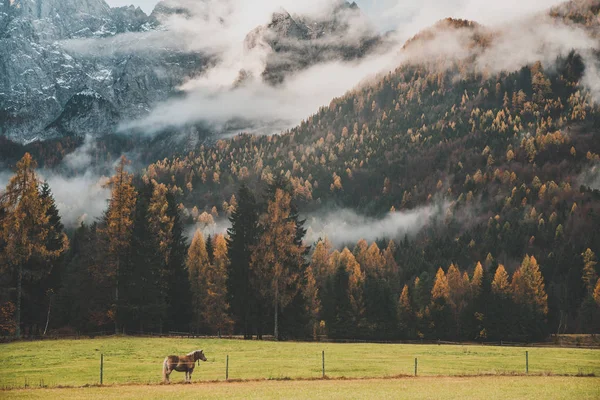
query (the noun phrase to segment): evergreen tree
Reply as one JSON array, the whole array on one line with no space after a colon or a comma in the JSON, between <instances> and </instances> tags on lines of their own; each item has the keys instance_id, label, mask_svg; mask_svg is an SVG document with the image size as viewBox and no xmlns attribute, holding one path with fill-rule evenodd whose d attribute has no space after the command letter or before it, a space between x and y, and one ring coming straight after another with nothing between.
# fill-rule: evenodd
<instances>
[{"instance_id":1,"label":"evergreen tree","mask_svg":"<svg viewBox=\"0 0 600 400\"><path fill-rule=\"evenodd\" d=\"M156 229L161 230L155 225L152 213L152 204L156 202L155 189L152 184L143 184L138 193L133 220L131 242L125 262L122 266L121 276L123 292L122 298L123 304L121 308L125 316L123 324L124 328L142 331L146 329L161 329L166 315L166 295L162 285L166 251L169 245L165 243L171 232L157 233ZM166 215L166 203L163 211Z\"/></svg>"},{"instance_id":2,"label":"evergreen tree","mask_svg":"<svg viewBox=\"0 0 600 400\"><path fill-rule=\"evenodd\" d=\"M2 243L2 253L0 253L0 264L4 272L15 273L16 280L15 337L21 337L21 320L22 286L24 276L38 279L48 273L48 269L40 270L29 270L25 267L34 256L43 259L50 259L55 258L65 251L68 245L68 241L65 234L57 234L61 242L60 248L54 250L47 248L49 235L52 229L48 212L50 205L49 197L43 198L39 190L39 182L35 172L36 164L28 152L17 164L15 175L11 178L5 191L0 198L0 207L3 211L4 215L0 223L0 235Z\"/></svg>"},{"instance_id":3,"label":"evergreen tree","mask_svg":"<svg viewBox=\"0 0 600 400\"><path fill-rule=\"evenodd\" d=\"M322 298L323 308L323 317L325 321L328 337L336 339L355 338L357 333L357 328L354 321L355 320L349 293L349 273L345 265L339 264L336 269L334 274L328 278L325 287L325 292Z\"/></svg>"},{"instance_id":4,"label":"evergreen tree","mask_svg":"<svg viewBox=\"0 0 600 400\"><path fill-rule=\"evenodd\" d=\"M190 307L191 297L189 275L186 265L186 261L188 246L183 224L177 204L172 194L168 193L166 197L168 203L167 216L173 220L170 244L168 251L168 261L162 275L166 282L167 320L167 328L170 330L187 330L191 328L192 313Z\"/></svg>"},{"instance_id":5,"label":"evergreen tree","mask_svg":"<svg viewBox=\"0 0 600 400\"><path fill-rule=\"evenodd\" d=\"M258 224L258 209L254 195L247 186L242 185L238 192L237 203L230 218L231 226L228 230L227 242L229 263L228 268L227 290L231 313L237 324L237 329L243 331L245 339L252 338L252 327L257 325L258 292L251 287L251 272L250 267L252 250L258 242L259 233Z\"/></svg>"}]
</instances>

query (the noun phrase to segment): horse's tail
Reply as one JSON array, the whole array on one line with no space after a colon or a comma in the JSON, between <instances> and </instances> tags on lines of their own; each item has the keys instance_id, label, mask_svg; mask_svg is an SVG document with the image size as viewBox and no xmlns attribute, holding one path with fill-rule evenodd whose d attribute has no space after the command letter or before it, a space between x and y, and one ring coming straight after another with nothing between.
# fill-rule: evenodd
<instances>
[{"instance_id":1,"label":"horse's tail","mask_svg":"<svg viewBox=\"0 0 600 400\"><path fill-rule=\"evenodd\" d=\"M166 357L163 363L162 376L163 374L163 381L166 382L168 378L167 371L168 373L168 357Z\"/></svg>"}]
</instances>

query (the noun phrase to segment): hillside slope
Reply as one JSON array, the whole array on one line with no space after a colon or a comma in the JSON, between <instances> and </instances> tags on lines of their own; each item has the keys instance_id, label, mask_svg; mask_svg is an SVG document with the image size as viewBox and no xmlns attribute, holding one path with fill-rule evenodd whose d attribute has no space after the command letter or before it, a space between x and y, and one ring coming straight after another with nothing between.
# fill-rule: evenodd
<instances>
[{"instance_id":1,"label":"hillside slope","mask_svg":"<svg viewBox=\"0 0 600 400\"><path fill-rule=\"evenodd\" d=\"M496 71L485 61L496 44L504 42L508 34L463 21L446 20L430 34L415 38L404 51L419 50L418 54L391 73L334 101L296 128L284 134L266 137L243 135L220 141L213 147L201 147L185 156L162 160L147 167L145 177L167 183L173 192L179 194L189 222L200 218L202 210L226 216L231 196L242 182L260 190L280 174L291 181L299 208L307 215L334 205L378 217L440 203L442 214L410 242L404 242L395 254L404 281L419 276L431 282L436 269L453 261L469 271L481 260L489 274L499 262L514 270L526 254L535 255L542 269L549 295L549 326L553 328L572 322L583 297L582 254L587 248L600 252L600 132L600 112L587 83L597 60L594 52L565 45L552 60L534 58L546 53L533 53L521 67ZM578 30L593 39L598 27L599 1L576 1L552 10L547 17L540 16L540 22L556 29ZM436 43L436 34L446 40L453 35L463 50L460 57L448 52L425 51L428 42Z\"/></svg>"}]
</instances>

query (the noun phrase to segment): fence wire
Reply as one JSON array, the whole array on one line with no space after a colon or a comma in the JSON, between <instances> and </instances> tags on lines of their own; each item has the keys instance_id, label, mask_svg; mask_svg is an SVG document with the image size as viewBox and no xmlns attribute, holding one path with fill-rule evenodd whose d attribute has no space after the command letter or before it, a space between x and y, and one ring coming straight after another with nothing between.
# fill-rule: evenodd
<instances>
[{"instance_id":1,"label":"fence wire","mask_svg":"<svg viewBox=\"0 0 600 400\"><path fill-rule=\"evenodd\" d=\"M388 346L369 347L361 345L334 345L323 342L321 351L318 344L311 344L309 350L299 351L285 346L233 351L213 355L207 350L208 361L196 363L192 381L212 381L260 379L313 379L325 376L331 378L371 378L397 376L410 376L415 374L415 359L418 359L417 376L452 376L502 374L523 374L600 375L600 350L582 350L589 353L587 358L579 358L576 354L554 353L545 349L505 348L478 346ZM166 355L148 354L142 356L122 352L103 352L102 364L99 353L94 356L69 357L56 361L44 363L43 356L5 357L0 351L0 389L31 387L79 386L99 384L101 374L103 384L159 384L162 380L163 361ZM170 376L172 382L184 381L185 374L173 371ZM564 350L571 353L575 350Z\"/></svg>"}]
</instances>

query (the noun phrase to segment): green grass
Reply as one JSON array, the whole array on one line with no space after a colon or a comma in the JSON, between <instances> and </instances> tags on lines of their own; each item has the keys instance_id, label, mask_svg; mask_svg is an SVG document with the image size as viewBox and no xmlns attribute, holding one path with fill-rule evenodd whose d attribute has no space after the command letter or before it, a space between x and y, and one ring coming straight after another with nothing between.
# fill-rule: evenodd
<instances>
[{"instance_id":1,"label":"green grass","mask_svg":"<svg viewBox=\"0 0 600 400\"><path fill-rule=\"evenodd\" d=\"M79 386L99 383L100 354L104 354L104 384L133 383L159 383L161 379L162 361L167 354L184 354L196 349L204 349L208 360L195 369L193 381L225 380L225 357L229 354L229 378L236 379L320 378L322 373L321 350L325 351L327 377L384 377L414 374L414 357L418 358L419 376L449 375L508 374L525 373L525 351L529 352L529 374L552 374L559 375L594 374L600 377L600 350L579 349L498 347L470 345L342 344L246 341L236 340L113 337L99 339L65 340L50 340L34 342L19 342L0 345L0 387L17 388L27 384L32 387L42 385L49 386ZM173 382L183 381L184 374L175 372L170 376Z\"/></svg>"},{"instance_id":2,"label":"green grass","mask_svg":"<svg viewBox=\"0 0 600 400\"><path fill-rule=\"evenodd\" d=\"M205 383L189 385L131 386L55 389L34 389L0 392L0 397L7 399L59 399L63 400L120 398L120 400L137 399L171 399L175 400L208 398L213 399L340 399L382 399L386 398L425 399L483 399L487 400L508 399L543 399L547 400L564 399L600 399L600 378L562 377L498 377L430 377L341 381L337 380L313 381L272 381L225 383Z\"/></svg>"}]
</instances>

